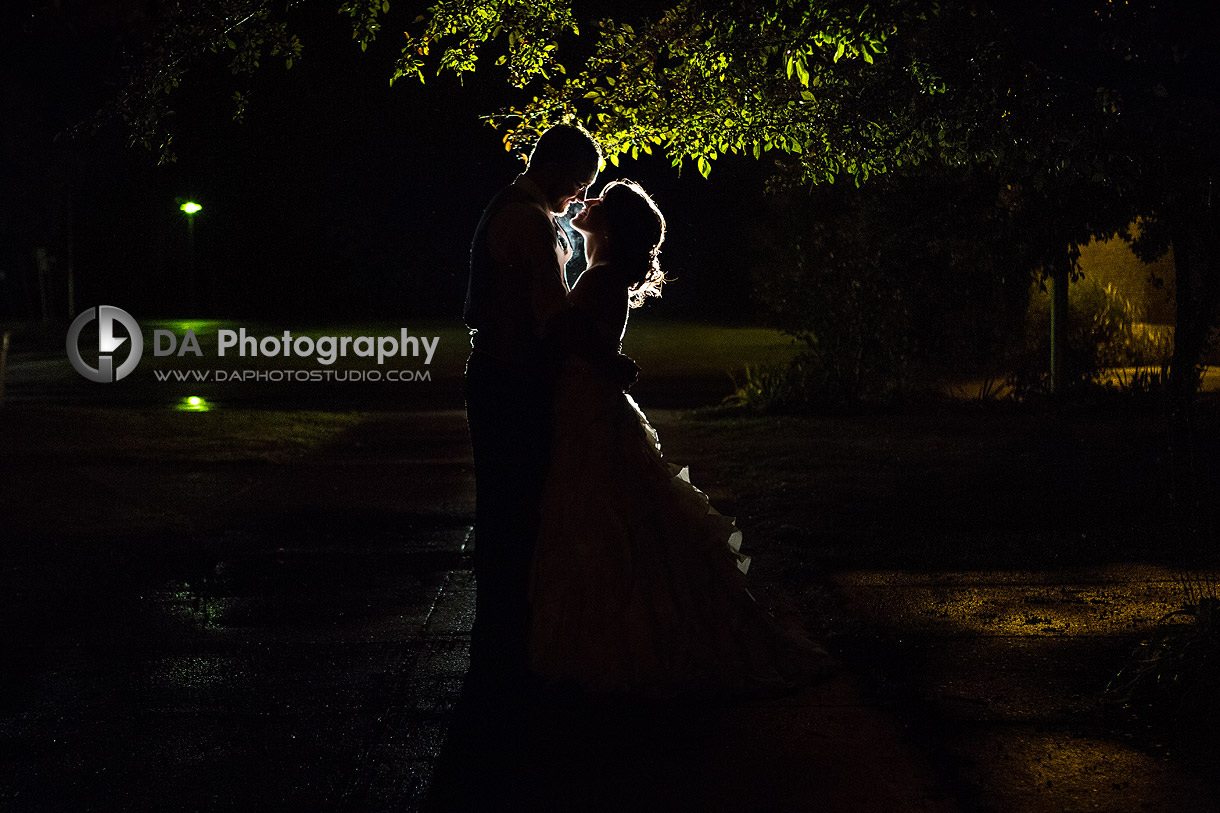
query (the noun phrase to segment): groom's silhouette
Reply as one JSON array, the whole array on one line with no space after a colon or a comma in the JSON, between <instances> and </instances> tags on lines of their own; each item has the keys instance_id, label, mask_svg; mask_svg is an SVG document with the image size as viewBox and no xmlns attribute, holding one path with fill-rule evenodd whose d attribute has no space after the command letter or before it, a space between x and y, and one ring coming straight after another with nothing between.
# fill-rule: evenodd
<instances>
[{"instance_id":1,"label":"groom's silhouette","mask_svg":"<svg viewBox=\"0 0 1220 813\"><path fill-rule=\"evenodd\" d=\"M564 268L571 253L554 218L581 199L597 175L602 154L586 132L563 124L546 131L536 144L525 172L493 198L478 224L471 250L470 275L464 317L472 332L472 351L466 370L466 405L475 463L476 503L474 567L477 583L476 615L472 633L471 677L501 701L509 700L523 686L527 672L529 617L528 590L534 543L539 527L539 507L550 455L551 409L558 361L565 351L586 355L628 386L634 377L635 365L589 340L567 306Z\"/></svg>"}]
</instances>

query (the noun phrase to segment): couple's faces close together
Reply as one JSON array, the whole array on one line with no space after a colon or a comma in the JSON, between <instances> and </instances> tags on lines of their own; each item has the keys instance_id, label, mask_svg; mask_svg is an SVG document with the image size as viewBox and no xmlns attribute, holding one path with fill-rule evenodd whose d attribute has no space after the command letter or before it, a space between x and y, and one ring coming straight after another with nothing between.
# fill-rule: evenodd
<instances>
[{"instance_id":1,"label":"couple's faces close together","mask_svg":"<svg viewBox=\"0 0 1220 813\"><path fill-rule=\"evenodd\" d=\"M591 173L573 172L562 173L552 188L550 197L552 210L555 214L564 215L574 202L584 202L588 188L593 184L597 176L597 171L595 168Z\"/></svg>"},{"instance_id":2,"label":"couple's faces close together","mask_svg":"<svg viewBox=\"0 0 1220 813\"><path fill-rule=\"evenodd\" d=\"M604 221L599 211L601 202L600 198L585 199L588 189L596 181L597 171L587 174L580 174L566 178L560 190L562 197L558 198L559 205L555 211L561 215L566 215L574 203L582 204L584 208L579 208L571 218L570 222L572 227L583 233L600 231Z\"/></svg>"},{"instance_id":3,"label":"couple's faces close together","mask_svg":"<svg viewBox=\"0 0 1220 813\"><path fill-rule=\"evenodd\" d=\"M603 200L599 197L583 201L584 207L570 221L573 228L585 234L594 233L602 233L605 229L604 215L602 209Z\"/></svg>"}]
</instances>

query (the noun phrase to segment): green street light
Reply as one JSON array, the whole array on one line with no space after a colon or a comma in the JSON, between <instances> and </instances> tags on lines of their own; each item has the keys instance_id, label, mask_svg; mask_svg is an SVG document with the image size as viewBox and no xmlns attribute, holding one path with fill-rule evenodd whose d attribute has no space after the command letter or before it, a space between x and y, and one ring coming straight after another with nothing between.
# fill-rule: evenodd
<instances>
[{"instance_id":1,"label":"green street light","mask_svg":"<svg viewBox=\"0 0 1220 813\"><path fill-rule=\"evenodd\" d=\"M182 398L175 406L175 409L179 411L186 411L205 412L211 410L211 405L205 398L198 396L190 396Z\"/></svg>"},{"instance_id":2,"label":"green street light","mask_svg":"<svg viewBox=\"0 0 1220 813\"><path fill-rule=\"evenodd\" d=\"M201 205L193 201L187 200L180 204L179 208L187 216L187 274L188 308L193 311L197 306L196 285L194 233L194 215L203 209Z\"/></svg>"}]
</instances>

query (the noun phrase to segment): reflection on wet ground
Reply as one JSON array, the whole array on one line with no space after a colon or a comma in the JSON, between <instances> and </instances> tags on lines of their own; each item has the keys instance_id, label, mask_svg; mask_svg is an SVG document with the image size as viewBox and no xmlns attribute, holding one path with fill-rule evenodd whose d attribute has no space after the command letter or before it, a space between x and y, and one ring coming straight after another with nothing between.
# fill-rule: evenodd
<instances>
[{"instance_id":1,"label":"reflection on wet ground","mask_svg":"<svg viewBox=\"0 0 1220 813\"><path fill-rule=\"evenodd\" d=\"M0 728L7 748L2 794L12 809L255 809L265 804L294 810L339 805L362 810L376 796L408 807L423 796L466 665L470 594L469 573L458 566L469 525L401 516L392 534L339 536L323 526L294 528L291 546L251 531L234 552L175 563L160 572L119 558L77 561L93 576L94 591L30 592L21 597L26 628L10 664ZM131 564L139 574L116 572Z\"/></svg>"}]
</instances>

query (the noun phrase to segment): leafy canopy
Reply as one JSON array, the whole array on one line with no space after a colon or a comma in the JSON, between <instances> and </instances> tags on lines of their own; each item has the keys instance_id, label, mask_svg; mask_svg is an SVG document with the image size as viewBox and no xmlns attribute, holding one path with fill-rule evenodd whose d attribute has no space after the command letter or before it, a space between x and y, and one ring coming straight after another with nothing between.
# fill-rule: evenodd
<instances>
[{"instance_id":1,"label":"leafy canopy","mask_svg":"<svg viewBox=\"0 0 1220 813\"><path fill-rule=\"evenodd\" d=\"M540 131L560 121L579 121L594 133L615 165L621 156L663 151L677 168L692 160L705 177L719 155L777 153L790 157L796 178L827 181L843 174L859 177L930 157L939 148L919 126L920 108L909 101L943 92L943 85L918 62L905 57L882 68L877 63L895 33L925 23L936 6L925 2L897 2L878 7L852 2L814 4L792 0L771 3L682 0L657 17L636 23L600 19L579 71L568 71L558 59L559 38L580 33L567 0L520 1L452 0L434 6L403 50L393 79L411 76L423 79L429 55L439 51L439 71L473 72L481 52L496 50L501 37L508 48L496 58L512 86L537 90L531 100L488 117L502 129L509 149L526 147Z\"/></svg>"}]
</instances>

